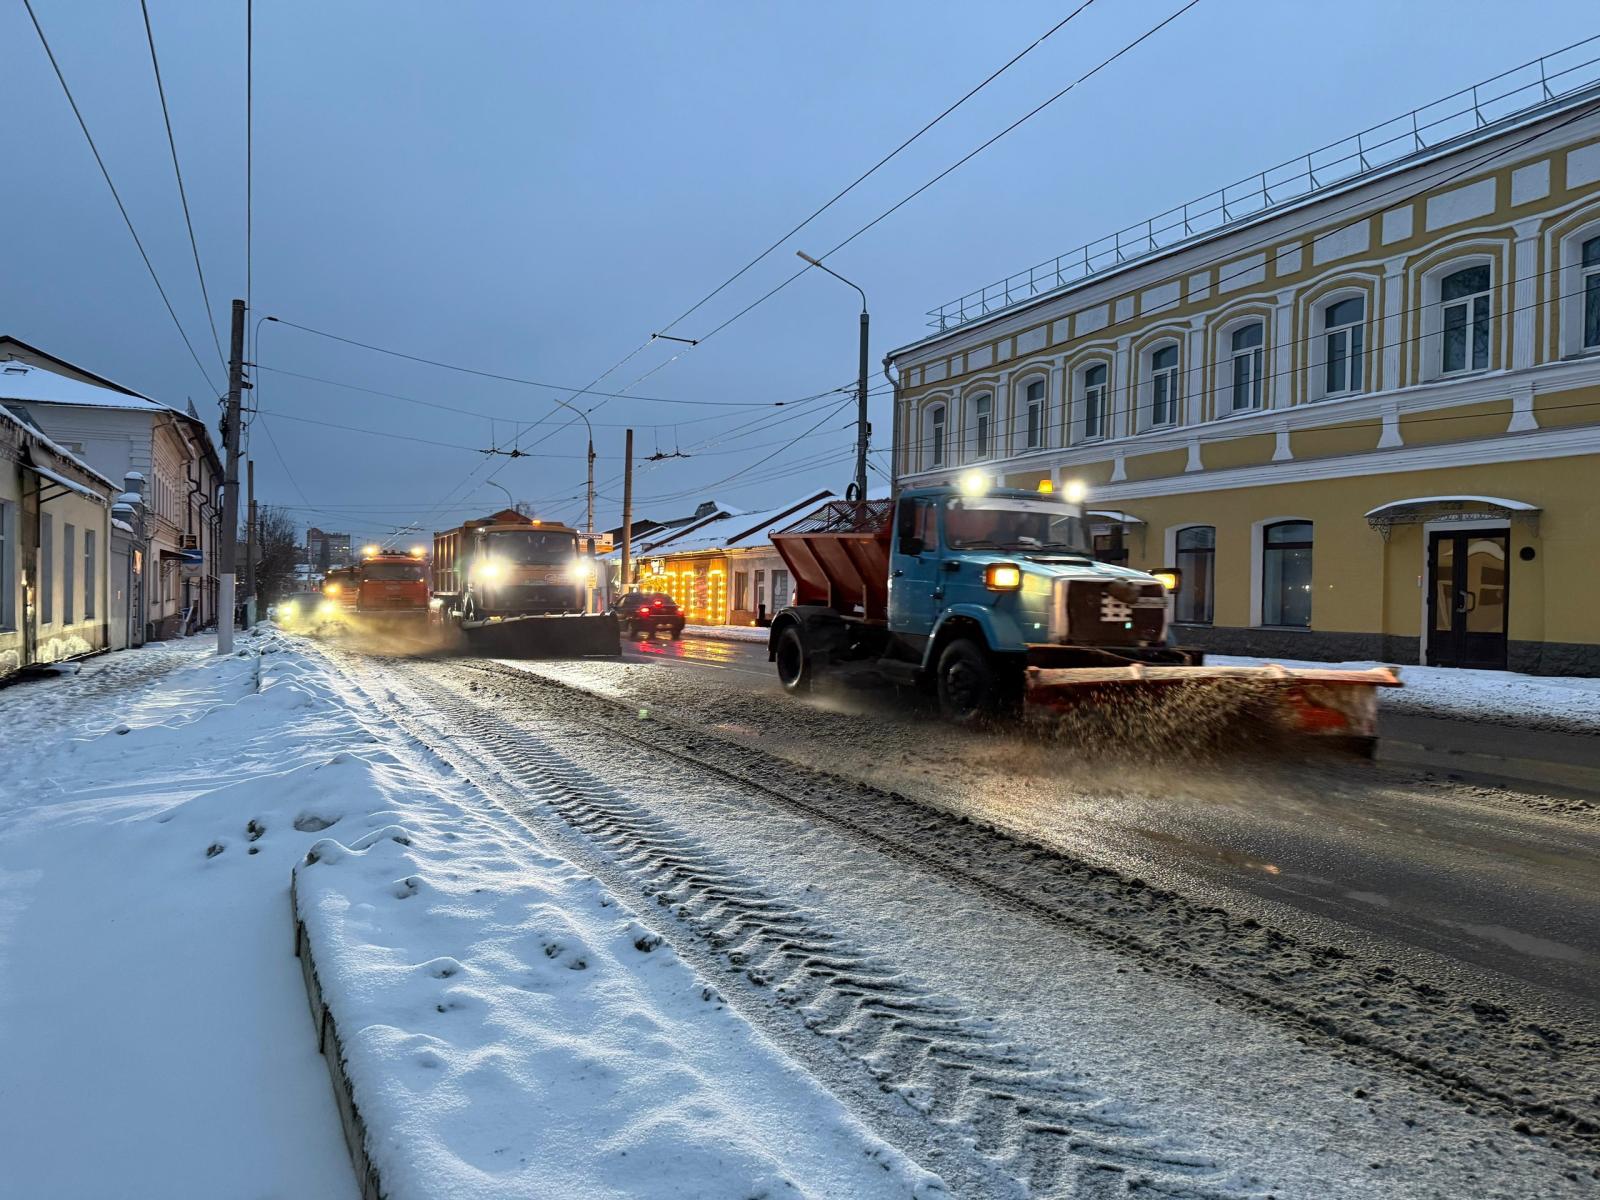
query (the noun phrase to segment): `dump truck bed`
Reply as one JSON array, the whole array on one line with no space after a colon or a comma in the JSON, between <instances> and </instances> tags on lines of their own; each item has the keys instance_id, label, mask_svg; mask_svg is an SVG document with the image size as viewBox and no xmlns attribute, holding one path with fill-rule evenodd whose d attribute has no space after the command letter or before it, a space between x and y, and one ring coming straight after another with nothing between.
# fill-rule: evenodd
<instances>
[{"instance_id":1,"label":"dump truck bed","mask_svg":"<svg viewBox=\"0 0 1600 1200\"><path fill-rule=\"evenodd\" d=\"M795 582L795 604L828 606L843 614L855 614L870 622L886 621L887 611L890 546L894 501L886 500L832 501L785 530L772 534L772 544L789 567Z\"/></svg>"}]
</instances>

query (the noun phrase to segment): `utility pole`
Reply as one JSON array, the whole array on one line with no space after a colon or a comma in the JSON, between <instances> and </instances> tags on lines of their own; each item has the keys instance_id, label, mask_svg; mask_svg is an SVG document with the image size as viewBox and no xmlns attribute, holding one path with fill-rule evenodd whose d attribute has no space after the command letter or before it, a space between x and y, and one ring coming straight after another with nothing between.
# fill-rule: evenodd
<instances>
[{"instance_id":1,"label":"utility pole","mask_svg":"<svg viewBox=\"0 0 1600 1200\"><path fill-rule=\"evenodd\" d=\"M622 594L626 594L630 588L632 504L633 429L626 429L624 487L622 521L621 581L620 585Z\"/></svg>"},{"instance_id":2,"label":"utility pole","mask_svg":"<svg viewBox=\"0 0 1600 1200\"><path fill-rule=\"evenodd\" d=\"M222 428L225 459L225 470L223 486L221 543L219 549L219 606L217 631L217 654L222 655L232 654L233 646L239 495L238 462L240 454L241 404L243 386L243 352L245 321L245 302L236 298L232 304L229 371L227 405Z\"/></svg>"},{"instance_id":3,"label":"utility pole","mask_svg":"<svg viewBox=\"0 0 1600 1200\"><path fill-rule=\"evenodd\" d=\"M868 381L869 317L863 294L863 307L860 318L858 393L858 421L855 478L856 499L864 502L867 498L867 474L868 448L870 428L868 421Z\"/></svg>"},{"instance_id":4,"label":"utility pole","mask_svg":"<svg viewBox=\"0 0 1600 1200\"><path fill-rule=\"evenodd\" d=\"M257 523L257 509L254 494L254 459L246 459L247 529L246 572L246 603L259 611L259 603L257 599L257 578L256 565L258 536ZM251 609L247 607L247 614L253 616Z\"/></svg>"}]
</instances>

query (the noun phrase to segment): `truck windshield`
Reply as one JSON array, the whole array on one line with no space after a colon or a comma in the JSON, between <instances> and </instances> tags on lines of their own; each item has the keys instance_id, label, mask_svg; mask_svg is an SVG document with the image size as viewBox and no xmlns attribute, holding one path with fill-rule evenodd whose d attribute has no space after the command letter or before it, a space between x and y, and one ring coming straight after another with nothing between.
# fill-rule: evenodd
<instances>
[{"instance_id":1,"label":"truck windshield","mask_svg":"<svg viewBox=\"0 0 1600 1200\"><path fill-rule=\"evenodd\" d=\"M951 498L947 503L945 522L947 543L955 549L1066 550L1087 554L1084 522L1076 511L1059 502L998 497L970 498Z\"/></svg>"},{"instance_id":2,"label":"truck windshield","mask_svg":"<svg viewBox=\"0 0 1600 1200\"><path fill-rule=\"evenodd\" d=\"M577 552L574 534L552 530L496 531L488 535L488 551L494 557L520 564L564 564L569 562Z\"/></svg>"},{"instance_id":3,"label":"truck windshield","mask_svg":"<svg viewBox=\"0 0 1600 1200\"><path fill-rule=\"evenodd\" d=\"M414 581L424 579L424 565L418 561L405 563L370 563L363 566L361 572L362 579L370 581L375 580L386 581L403 580Z\"/></svg>"}]
</instances>

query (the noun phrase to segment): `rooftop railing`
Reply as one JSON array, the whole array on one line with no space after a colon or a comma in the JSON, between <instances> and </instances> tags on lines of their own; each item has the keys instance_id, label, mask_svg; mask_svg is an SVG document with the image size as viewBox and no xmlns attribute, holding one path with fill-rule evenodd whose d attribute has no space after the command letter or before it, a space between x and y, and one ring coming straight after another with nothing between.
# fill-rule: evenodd
<instances>
[{"instance_id":1,"label":"rooftop railing","mask_svg":"<svg viewBox=\"0 0 1600 1200\"><path fill-rule=\"evenodd\" d=\"M1404 114L1284 162L1050 259L929 311L929 327L942 332L1077 283L1099 273L1252 218L1325 189L1343 185L1480 134L1491 127L1514 123L1545 107L1600 84L1600 38L1597 34Z\"/></svg>"}]
</instances>

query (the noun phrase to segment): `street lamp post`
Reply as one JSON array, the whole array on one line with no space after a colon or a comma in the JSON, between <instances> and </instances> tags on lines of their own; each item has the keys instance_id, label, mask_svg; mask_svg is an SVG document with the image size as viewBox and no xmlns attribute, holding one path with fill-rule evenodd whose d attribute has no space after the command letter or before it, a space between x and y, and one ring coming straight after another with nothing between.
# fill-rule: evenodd
<instances>
[{"instance_id":1,"label":"street lamp post","mask_svg":"<svg viewBox=\"0 0 1600 1200\"><path fill-rule=\"evenodd\" d=\"M515 509L515 502L508 488L492 479L487 479L486 483L499 489L505 494L508 508Z\"/></svg>"},{"instance_id":2,"label":"street lamp post","mask_svg":"<svg viewBox=\"0 0 1600 1200\"><path fill-rule=\"evenodd\" d=\"M805 252L797 250L797 256L853 288L860 294L862 302L860 322L858 385L858 421L856 463L854 483L855 499L862 501L866 500L867 484L867 460L869 435L868 412L868 365L869 319L867 300L863 289Z\"/></svg>"}]
</instances>

